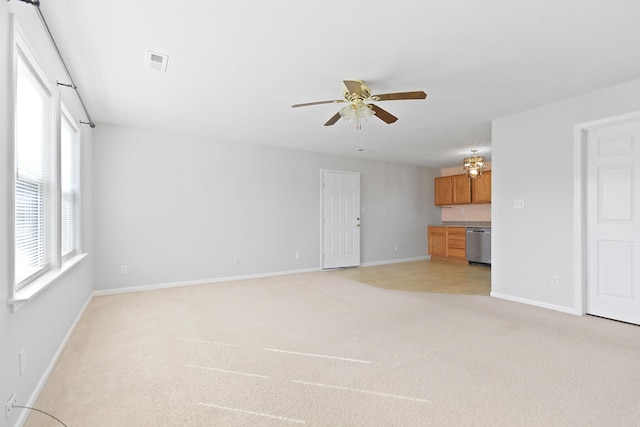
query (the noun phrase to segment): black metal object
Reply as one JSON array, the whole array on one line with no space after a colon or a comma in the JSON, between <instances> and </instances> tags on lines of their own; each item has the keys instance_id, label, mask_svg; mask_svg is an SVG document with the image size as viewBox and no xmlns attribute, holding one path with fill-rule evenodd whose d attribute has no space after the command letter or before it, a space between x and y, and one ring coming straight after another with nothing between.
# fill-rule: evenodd
<instances>
[{"instance_id":1,"label":"black metal object","mask_svg":"<svg viewBox=\"0 0 640 427\"><path fill-rule=\"evenodd\" d=\"M73 89L77 89L76 88L75 86L71 84L61 83L62 82L57 82L57 85L60 86L68 87Z\"/></svg>"},{"instance_id":2,"label":"black metal object","mask_svg":"<svg viewBox=\"0 0 640 427\"><path fill-rule=\"evenodd\" d=\"M95 124L92 119L73 80L67 66L57 45L54 39L51 31L40 8L40 0L18 0L34 6L43 25L62 65L70 83L66 84L58 82L59 85L71 88L75 91L78 98L88 120L87 122L80 121L81 124L89 124L91 128L95 128Z\"/></svg>"}]
</instances>

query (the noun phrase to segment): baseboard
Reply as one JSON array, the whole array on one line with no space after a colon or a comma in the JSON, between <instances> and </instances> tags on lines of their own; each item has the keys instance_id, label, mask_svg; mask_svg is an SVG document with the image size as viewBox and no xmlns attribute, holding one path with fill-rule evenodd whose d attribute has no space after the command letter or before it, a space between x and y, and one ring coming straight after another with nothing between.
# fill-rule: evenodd
<instances>
[{"instance_id":1,"label":"baseboard","mask_svg":"<svg viewBox=\"0 0 640 427\"><path fill-rule=\"evenodd\" d=\"M64 350L71 336L75 330L80 320L92 299L92 295L91 294L77 315L68 331L58 347L57 351L41 377L27 401L23 406L33 407L45 386ZM26 409L22 409L13 427L22 427L27 420L30 410Z\"/></svg>"},{"instance_id":2,"label":"baseboard","mask_svg":"<svg viewBox=\"0 0 640 427\"><path fill-rule=\"evenodd\" d=\"M118 294L136 292L147 291L179 287L200 285L232 281L271 277L305 273L322 271L320 268L311 268L309 269L304 269L258 274L253 275L231 276L217 278L196 280L192 281L172 282L148 285L120 288L101 290L94 290L93 295L97 296Z\"/></svg>"},{"instance_id":3,"label":"baseboard","mask_svg":"<svg viewBox=\"0 0 640 427\"><path fill-rule=\"evenodd\" d=\"M574 308L545 303L537 301L508 295L495 292L491 292L490 295L492 297L511 301L544 308L575 315L583 315L580 313Z\"/></svg>"},{"instance_id":4,"label":"baseboard","mask_svg":"<svg viewBox=\"0 0 640 427\"><path fill-rule=\"evenodd\" d=\"M382 265L399 263L417 261L425 260L429 260L431 258L428 256L422 256L420 257L414 257L410 258L396 259L380 261L362 263L361 265L362 267Z\"/></svg>"},{"instance_id":5,"label":"baseboard","mask_svg":"<svg viewBox=\"0 0 640 427\"><path fill-rule=\"evenodd\" d=\"M469 264L469 260L461 258L457 258L442 256L430 256L430 259L441 261L452 262L465 264Z\"/></svg>"},{"instance_id":6,"label":"baseboard","mask_svg":"<svg viewBox=\"0 0 640 427\"><path fill-rule=\"evenodd\" d=\"M275 272L251 275L231 276L223 277L219 278L205 279L190 281L172 282L130 287L99 290L94 290L93 295L98 296L119 294L154 290L171 288L187 286L191 286L233 281L288 275L322 271L322 268L314 268ZM398 259L370 262L360 264L364 267L424 260L428 260L430 256L417 257Z\"/></svg>"}]
</instances>

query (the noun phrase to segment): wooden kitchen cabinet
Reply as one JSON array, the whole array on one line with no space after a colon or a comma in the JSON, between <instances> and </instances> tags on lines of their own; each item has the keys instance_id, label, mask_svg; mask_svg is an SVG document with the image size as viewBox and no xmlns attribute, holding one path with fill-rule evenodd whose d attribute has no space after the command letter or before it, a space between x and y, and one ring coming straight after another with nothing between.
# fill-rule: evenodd
<instances>
[{"instance_id":1,"label":"wooden kitchen cabinet","mask_svg":"<svg viewBox=\"0 0 640 427\"><path fill-rule=\"evenodd\" d=\"M466 262L466 227L430 226L428 228L428 251L432 259L444 259L453 261Z\"/></svg>"},{"instance_id":2,"label":"wooden kitchen cabinet","mask_svg":"<svg viewBox=\"0 0 640 427\"><path fill-rule=\"evenodd\" d=\"M445 205L449 205L453 204L453 180L452 176L446 176L442 177L435 177L435 205L440 206Z\"/></svg>"},{"instance_id":3,"label":"wooden kitchen cabinet","mask_svg":"<svg viewBox=\"0 0 640 427\"><path fill-rule=\"evenodd\" d=\"M460 204L471 204L471 183L469 178L465 175L453 175L451 176L435 177L435 204L438 206Z\"/></svg>"},{"instance_id":4,"label":"wooden kitchen cabinet","mask_svg":"<svg viewBox=\"0 0 640 427\"><path fill-rule=\"evenodd\" d=\"M435 177L435 205L440 206L482 203L491 203L491 171L485 171L480 178L473 180L468 177L464 174L439 177Z\"/></svg>"},{"instance_id":5,"label":"wooden kitchen cabinet","mask_svg":"<svg viewBox=\"0 0 640 427\"><path fill-rule=\"evenodd\" d=\"M446 257L446 227L430 226L428 228L428 253L434 257Z\"/></svg>"},{"instance_id":6,"label":"wooden kitchen cabinet","mask_svg":"<svg viewBox=\"0 0 640 427\"><path fill-rule=\"evenodd\" d=\"M460 259L466 261L466 227L447 227L446 237L447 235L447 258L453 258Z\"/></svg>"},{"instance_id":7,"label":"wooden kitchen cabinet","mask_svg":"<svg viewBox=\"0 0 640 427\"><path fill-rule=\"evenodd\" d=\"M467 204L471 203L472 199L471 192L471 179L465 175L453 175L453 204Z\"/></svg>"},{"instance_id":8,"label":"wooden kitchen cabinet","mask_svg":"<svg viewBox=\"0 0 640 427\"><path fill-rule=\"evenodd\" d=\"M491 171L484 171L482 176L472 181L472 185L471 189L472 193L472 203L491 203Z\"/></svg>"}]
</instances>

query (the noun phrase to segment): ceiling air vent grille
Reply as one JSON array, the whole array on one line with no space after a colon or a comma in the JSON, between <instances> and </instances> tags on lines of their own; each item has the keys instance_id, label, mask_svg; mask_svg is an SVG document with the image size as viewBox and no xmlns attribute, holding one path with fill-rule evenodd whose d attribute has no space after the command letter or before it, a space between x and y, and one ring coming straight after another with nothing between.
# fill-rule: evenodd
<instances>
[{"instance_id":1,"label":"ceiling air vent grille","mask_svg":"<svg viewBox=\"0 0 640 427\"><path fill-rule=\"evenodd\" d=\"M166 72L168 59L168 55L157 53L158 52L147 51L146 54L147 54L146 58L147 66L151 69L157 71L161 71Z\"/></svg>"}]
</instances>

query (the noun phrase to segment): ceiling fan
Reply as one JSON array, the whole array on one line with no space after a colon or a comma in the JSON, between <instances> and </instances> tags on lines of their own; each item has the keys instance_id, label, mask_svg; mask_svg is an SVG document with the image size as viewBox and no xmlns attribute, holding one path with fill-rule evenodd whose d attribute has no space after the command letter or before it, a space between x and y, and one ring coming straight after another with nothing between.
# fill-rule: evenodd
<instances>
[{"instance_id":1,"label":"ceiling fan","mask_svg":"<svg viewBox=\"0 0 640 427\"><path fill-rule=\"evenodd\" d=\"M344 99L313 102L292 105L292 108L331 103L341 103L348 102L351 104L343 108L326 122L323 126L330 126L334 124L341 118L343 118L351 123L355 122L358 129L360 129L360 119L367 119L374 115L389 125L399 119L385 110L372 103L365 103L365 101L409 100L412 99L425 99L427 95L424 91L402 92L375 95L371 95L370 89L362 80L343 80L346 87L343 94Z\"/></svg>"}]
</instances>

